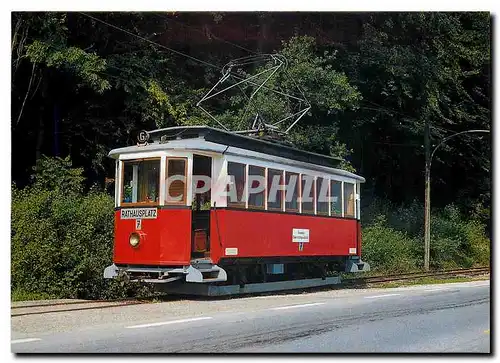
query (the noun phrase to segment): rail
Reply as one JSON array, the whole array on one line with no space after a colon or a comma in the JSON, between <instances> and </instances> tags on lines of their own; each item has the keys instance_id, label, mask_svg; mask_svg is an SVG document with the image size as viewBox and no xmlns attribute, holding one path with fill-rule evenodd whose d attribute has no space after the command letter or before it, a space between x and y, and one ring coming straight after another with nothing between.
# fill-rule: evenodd
<instances>
[{"instance_id":1,"label":"rail","mask_svg":"<svg viewBox=\"0 0 500 363\"><path fill-rule=\"evenodd\" d=\"M465 275L478 275L485 274L490 272L490 267L478 267L474 268L464 269L444 270L440 270L427 272L416 272L400 274L388 275L384 275L364 277L352 278L344 279L343 282L345 284L368 284L386 282L400 281L405 280L409 280L426 277L454 276Z\"/></svg>"}]
</instances>

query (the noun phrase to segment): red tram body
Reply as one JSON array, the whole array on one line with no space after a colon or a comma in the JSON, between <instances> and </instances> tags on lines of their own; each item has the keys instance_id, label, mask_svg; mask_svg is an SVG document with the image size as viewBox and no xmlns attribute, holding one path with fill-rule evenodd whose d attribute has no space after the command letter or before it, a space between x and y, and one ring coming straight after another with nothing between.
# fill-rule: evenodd
<instances>
[{"instance_id":1,"label":"red tram body","mask_svg":"<svg viewBox=\"0 0 500 363\"><path fill-rule=\"evenodd\" d=\"M309 274L324 275L326 270L355 272L369 270L369 265L361 261L361 241L359 203L359 190L364 178L337 168L339 159L303 151L287 146L202 126L168 128L148 132L147 142L133 146L112 150L109 156L116 159L114 264L105 269L104 277L113 278L121 273L135 279L158 283L166 283L178 280L190 283L241 283L286 279Z\"/></svg>"}]
</instances>

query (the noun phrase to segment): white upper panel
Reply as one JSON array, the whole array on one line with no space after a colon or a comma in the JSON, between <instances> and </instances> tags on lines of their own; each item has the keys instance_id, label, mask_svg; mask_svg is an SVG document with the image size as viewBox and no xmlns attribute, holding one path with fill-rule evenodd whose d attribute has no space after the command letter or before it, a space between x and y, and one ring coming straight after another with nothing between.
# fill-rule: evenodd
<instances>
[{"instance_id":1,"label":"white upper panel","mask_svg":"<svg viewBox=\"0 0 500 363\"><path fill-rule=\"evenodd\" d=\"M275 168L280 168L280 165L284 168L299 172L315 171L321 174L336 175L361 182L365 182L364 178L353 173L340 169L333 168L275 156L253 151L206 141L202 137L198 138L174 140L163 143L154 143L143 146L131 146L110 150L109 157L116 159L123 160L164 156L184 154L194 152L209 156L211 155L216 156L227 155L229 160L244 163L253 164Z\"/></svg>"}]
</instances>

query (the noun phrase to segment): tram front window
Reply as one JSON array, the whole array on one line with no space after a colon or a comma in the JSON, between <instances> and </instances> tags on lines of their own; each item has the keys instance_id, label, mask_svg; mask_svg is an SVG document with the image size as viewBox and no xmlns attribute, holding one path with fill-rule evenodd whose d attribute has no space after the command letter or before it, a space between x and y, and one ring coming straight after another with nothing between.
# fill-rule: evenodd
<instances>
[{"instance_id":1,"label":"tram front window","mask_svg":"<svg viewBox=\"0 0 500 363\"><path fill-rule=\"evenodd\" d=\"M159 199L160 159L150 159L148 160L144 160L124 161L123 168L123 188L121 198L121 203L130 203L157 204Z\"/></svg>"}]
</instances>

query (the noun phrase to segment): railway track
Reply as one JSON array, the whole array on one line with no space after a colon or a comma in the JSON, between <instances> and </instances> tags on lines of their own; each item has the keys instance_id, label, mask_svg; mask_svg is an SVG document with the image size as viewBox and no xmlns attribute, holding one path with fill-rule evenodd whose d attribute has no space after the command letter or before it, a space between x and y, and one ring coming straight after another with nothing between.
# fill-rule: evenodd
<instances>
[{"instance_id":1,"label":"railway track","mask_svg":"<svg viewBox=\"0 0 500 363\"><path fill-rule=\"evenodd\" d=\"M342 284L357 284L355 285L369 284L398 281L409 280L426 277L439 277L462 276L467 275L472 276L486 274L490 272L490 267L477 267L477 268L446 270L439 271L419 272L408 273L404 274L386 275L364 277L344 279Z\"/></svg>"},{"instance_id":2,"label":"railway track","mask_svg":"<svg viewBox=\"0 0 500 363\"><path fill-rule=\"evenodd\" d=\"M15 317L29 315L37 315L51 313L109 308L151 303L151 300L141 300L130 298L121 298L123 299L105 300L87 300L65 301L50 303L45 302L25 305L20 305L11 307L11 317ZM386 275L352 278L344 279L341 284L346 287L359 286L387 282L410 280L425 277L473 276L486 274L490 272L490 267L480 267L476 268L424 272L418 272L394 275ZM167 296L157 296L163 300L170 299L178 300L179 297L169 295Z\"/></svg>"}]
</instances>

